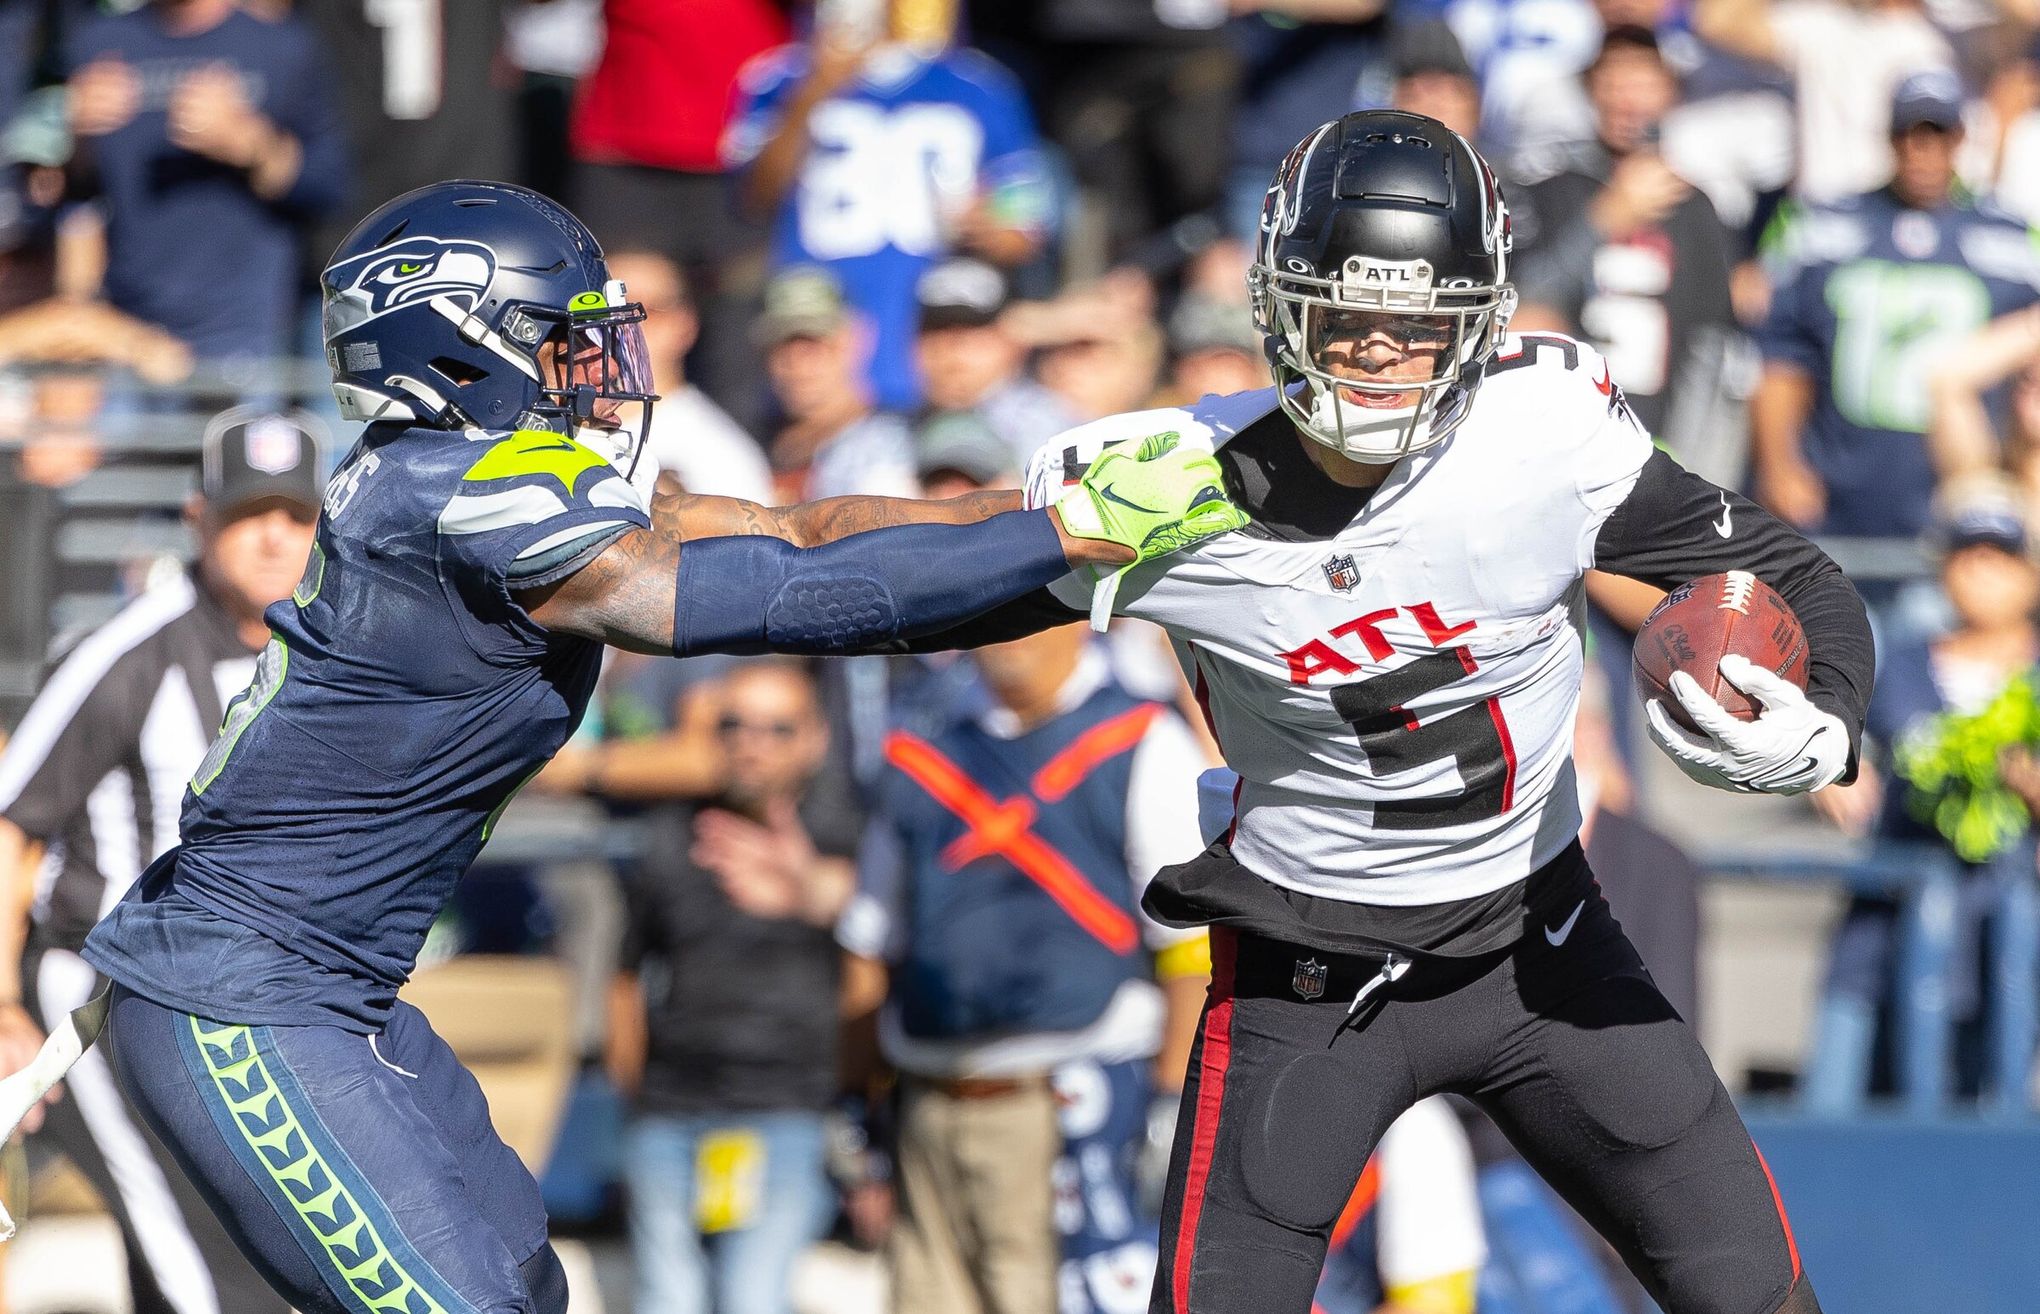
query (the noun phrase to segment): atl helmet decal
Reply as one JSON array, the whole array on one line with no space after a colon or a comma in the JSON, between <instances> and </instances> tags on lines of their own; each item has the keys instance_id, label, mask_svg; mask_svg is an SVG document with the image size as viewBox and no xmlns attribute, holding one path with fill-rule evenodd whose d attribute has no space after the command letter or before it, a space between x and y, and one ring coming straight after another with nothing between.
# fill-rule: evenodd
<instances>
[{"instance_id":1,"label":"atl helmet decal","mask_svg":"<svg viewBox=\"0 0 2040 1314\"><path fill-rule=\"evenodd\" d=\"M335 267L327 275L337 298L353 304L355 324L437 296L446 296L464 311L472 311L480 302L492 281L497 262L493 249L479 242L416 237L383 247Z\"/></svg>"}]
</instances>

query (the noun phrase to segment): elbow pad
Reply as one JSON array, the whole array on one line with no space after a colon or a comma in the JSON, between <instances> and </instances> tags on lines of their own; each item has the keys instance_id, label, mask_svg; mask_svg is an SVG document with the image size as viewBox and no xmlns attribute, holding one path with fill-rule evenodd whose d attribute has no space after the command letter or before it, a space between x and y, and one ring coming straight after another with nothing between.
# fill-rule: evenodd
<instances>
[{"instance_id":1,"label":"elbow pad","mask_svg":"<svg viewBox=\"0 0 2040 1314\"><path fill-rule=\"evenodd\" d=\"M678 656L711 651L742 654L772 651L809 655L843 655L905 636L947 628L1050 582L1068 571L1059 536L1045 511L1006 513L972 525L903 525L869 531L806 550L770 536L732 536L690 540L682 545L675 600L674 649ZM957 569L963 561L983 562L981 569Z\"/></svg>"}]
</instances>

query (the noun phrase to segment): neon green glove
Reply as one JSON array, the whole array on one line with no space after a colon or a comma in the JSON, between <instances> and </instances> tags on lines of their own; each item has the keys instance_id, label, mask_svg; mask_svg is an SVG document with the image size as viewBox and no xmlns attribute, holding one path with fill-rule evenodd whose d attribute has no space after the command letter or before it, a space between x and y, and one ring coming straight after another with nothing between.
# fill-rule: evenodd
<instances>
[{"instance_id":1,"label":"neon green glove","mask_svg":"<svg viewBox=\"0 0 2040 1314\"><path fill-rule=\"evenodd\" d=\"M1093 595L1092 628L1103 632L1121 576L1132 567L1248 524L1250 518L1227 499L1221 470L1210 451L1179 448L1179 433L1168 431L1107 448L1087 469L1078 484L1055 504L1064 528L1072 536L1113 541L1134 550L1135 560L1099 581Z\"/></svg>"}]
</instances>

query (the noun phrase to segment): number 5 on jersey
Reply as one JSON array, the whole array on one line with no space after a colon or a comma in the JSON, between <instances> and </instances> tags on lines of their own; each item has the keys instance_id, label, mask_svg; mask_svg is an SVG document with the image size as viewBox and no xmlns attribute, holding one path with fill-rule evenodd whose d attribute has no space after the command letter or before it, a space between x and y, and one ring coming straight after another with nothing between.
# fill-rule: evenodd
<instances>
[{"instance_id":1,"label":"number 5 on jersey","mask_svg":"<svg viewBox=\"0 0 2040 1314\"><path fill-rule=\"evenodd\" d=\"M1421 656L1387 673L1331 689L1333 707L1353 728L1376 779L1422 770L1450 760L1463 786L1457 794L1384 800L1376 805L1374 824L1383 829L1418 830L1490 819L1508 811L1514 799L1515 752L1497 697L1419 723L1406 705L1476 672L1475 660L1463 646Z\"/></svg>"}]
</instances>

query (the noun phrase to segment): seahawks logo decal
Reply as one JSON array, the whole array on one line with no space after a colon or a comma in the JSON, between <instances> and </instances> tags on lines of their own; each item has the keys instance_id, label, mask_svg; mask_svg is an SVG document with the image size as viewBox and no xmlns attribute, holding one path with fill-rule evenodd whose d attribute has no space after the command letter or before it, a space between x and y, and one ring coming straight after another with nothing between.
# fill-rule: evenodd
<instances>
[{"instance_id":1,"label":"seahawks logo decal","mask_svg":"<svg viewBox=\"0 0 2040 1314\"><path fill-rule=\"evenodd\" d=\"M387 246L332 267L325 276L331 292L328 315L342 315L345 324L328 324L329 335L407 306L444 295L464 311L472 311L480 302L493 279L497 261L492 248L478 242L415 237Z\"/></svg>"}]
</instances>

